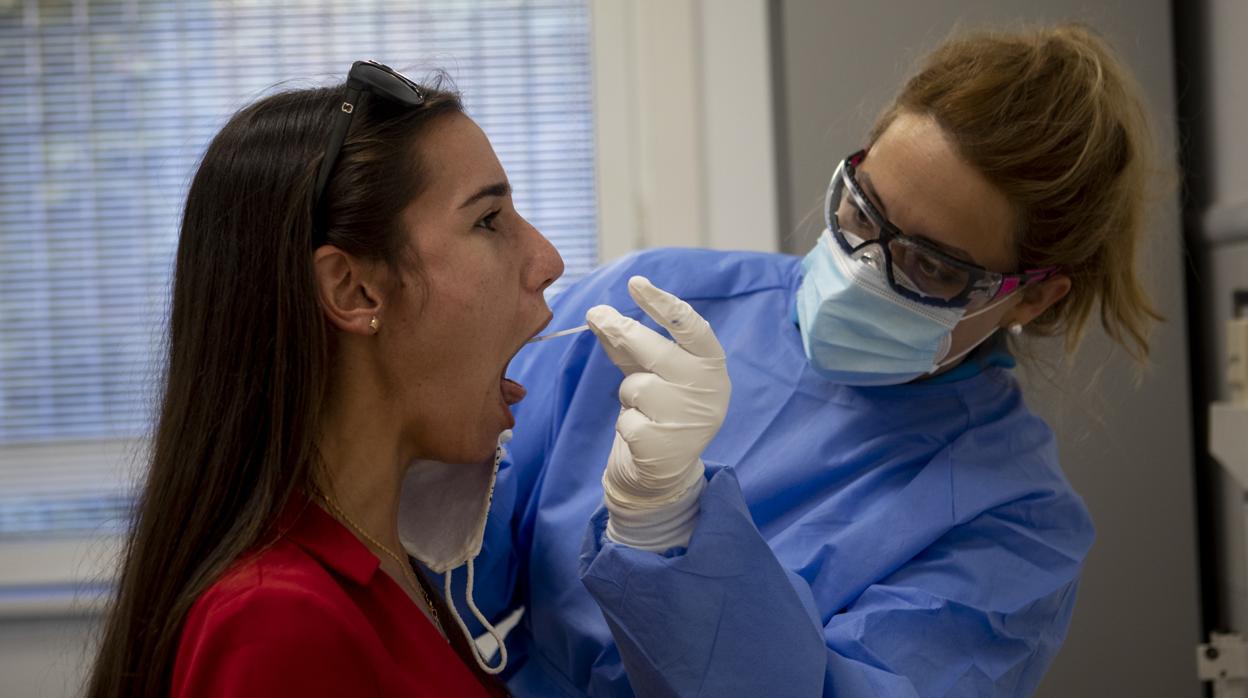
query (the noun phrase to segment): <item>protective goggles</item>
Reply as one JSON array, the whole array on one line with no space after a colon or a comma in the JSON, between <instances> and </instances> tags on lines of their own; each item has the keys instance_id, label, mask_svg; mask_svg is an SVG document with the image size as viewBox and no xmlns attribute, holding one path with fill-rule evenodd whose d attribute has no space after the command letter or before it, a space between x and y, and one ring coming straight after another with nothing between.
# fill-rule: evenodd
<instances>
[{"instance_id":1,"label":"protective goggles","mask_svg":"<svg viewBox=\"0 0 1248 698\"><path fill-rule=\"evenodd\" d=\"M346 81L346 98L339 107L338 116L331 133L328 146L320 167L314 191L314 201L318 211L324 190L338 158L361 94L366 91L408 106L418 106L425 100L422 88L413 81L387 66L371 61L354 61Z\"/></svg>"},{"instance_id":2,"label":"protective goggles","mask_svg":"<svg viewBox=\"0 0 1248 698\"><path fill-rule=\"evenodd\" d=\"M825 220L834 238L847 254L883 269L890 287L900 295L927 305L975 310L1024 286L1045 280L1058 272L1056 267L1006 274L998 273L950 255L925 239L905 234L883 216L862 190L856 179L856 170L866 156L866 151L860 151L845 159L832 177L825 199ZM879 247L882 261L867 248L872 246Z\"/></svg>"}]
</instances>

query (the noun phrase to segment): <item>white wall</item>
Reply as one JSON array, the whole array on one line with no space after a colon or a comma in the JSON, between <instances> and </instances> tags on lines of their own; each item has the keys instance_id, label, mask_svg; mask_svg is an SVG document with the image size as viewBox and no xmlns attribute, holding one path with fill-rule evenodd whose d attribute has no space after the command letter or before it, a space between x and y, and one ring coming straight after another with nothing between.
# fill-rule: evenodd
<instances>
[{"instance_id":1,"label":"white wall","mask_svg":"<svg viewBox=\"0 0 1248 698\"><path fill-rule=\"evenodd\" d=\"M594 0L596 102L601 261L607 262L635 249L660 246L693 246L743 250L773 251L778 249L778 221L766 0Z\"/></svg>"}]
</instances>

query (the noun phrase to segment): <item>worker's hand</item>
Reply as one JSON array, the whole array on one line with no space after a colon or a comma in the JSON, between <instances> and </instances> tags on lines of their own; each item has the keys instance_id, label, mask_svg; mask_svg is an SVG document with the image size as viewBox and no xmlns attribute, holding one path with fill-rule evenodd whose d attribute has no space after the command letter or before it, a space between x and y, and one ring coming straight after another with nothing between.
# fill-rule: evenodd
<instances>
[{"instance_id":1,"label":"worker's hand","mask_svg":"<svg viewBox=\"0 0 1248 698\"><path fill-rule=\"evenodd\" d=\"M616 425L617 432L603 481L607 504L632 510L659 507L680 499L705 478L700 454L721 427L728 408L731 390L723 349L706 320L684 301L654 286L645 277L633 276L628 283L630 295L643 310L670 333L675 343L605 304L590 309L585 319L612 360L626 375L618 391L622 409Z\"/></svg>"}]
</instances>

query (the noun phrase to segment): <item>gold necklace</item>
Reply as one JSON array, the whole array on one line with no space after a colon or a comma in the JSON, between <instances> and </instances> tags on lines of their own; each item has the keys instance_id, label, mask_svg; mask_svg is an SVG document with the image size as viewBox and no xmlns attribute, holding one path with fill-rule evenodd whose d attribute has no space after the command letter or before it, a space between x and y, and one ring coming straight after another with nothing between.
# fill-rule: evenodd
<instances>
[{"instance_id":1,"label":"gold necklace","mask_svg":"<svg viewBox=\"0 0 1248 698\"><path fill-rule=\"evenodd\" d=\"M386 554L396 562L403 574L404 579L413 591L417 591L423 598L427 606L434 624L443 636L447 638L447 634L440 621L437 610L424 586L416 578L409 561L405 560L389 548L378 541L352 519L332 500L325 494L319 490L315 493L327 506L333 515L345 523L374 546Z\"/></svg>"}]
</instances>

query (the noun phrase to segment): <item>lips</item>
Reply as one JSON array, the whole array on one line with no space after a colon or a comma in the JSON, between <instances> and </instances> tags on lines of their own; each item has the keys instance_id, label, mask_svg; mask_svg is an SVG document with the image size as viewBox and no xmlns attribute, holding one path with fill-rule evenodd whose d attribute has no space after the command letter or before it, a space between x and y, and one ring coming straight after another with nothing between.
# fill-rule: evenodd
<instances>
[{"instance_id":1,"label":"lips","mask_svg":"<svg viewBox=\"0 0 1248 698\"><path fill-rule=\"evenodd\" d=\"M503 378L500 382L500 391L503 397L505 403L509 406L514 405L522 400L527 393L526 389L519 383L509 378Z\"/></svg>"}]
</instances>

